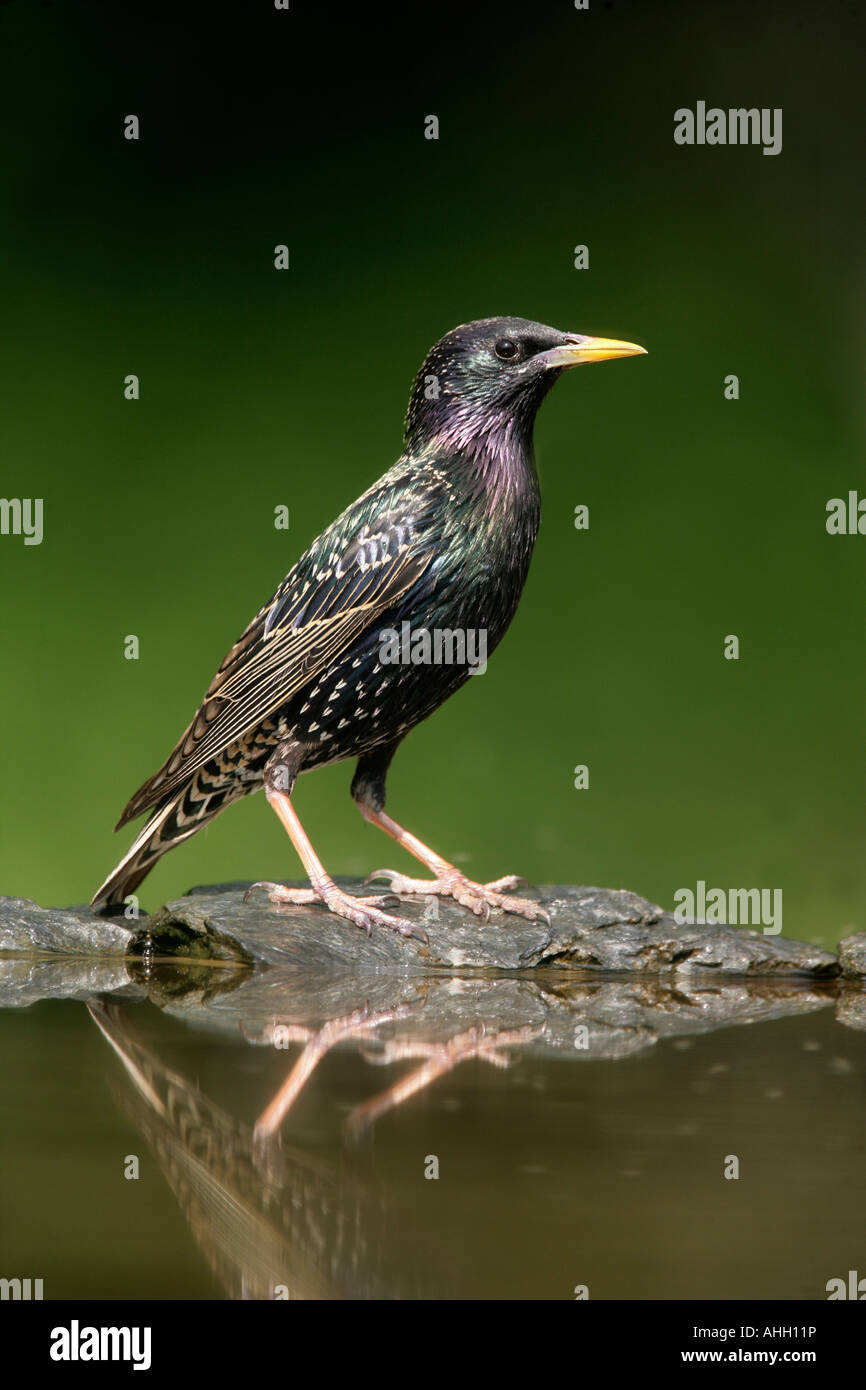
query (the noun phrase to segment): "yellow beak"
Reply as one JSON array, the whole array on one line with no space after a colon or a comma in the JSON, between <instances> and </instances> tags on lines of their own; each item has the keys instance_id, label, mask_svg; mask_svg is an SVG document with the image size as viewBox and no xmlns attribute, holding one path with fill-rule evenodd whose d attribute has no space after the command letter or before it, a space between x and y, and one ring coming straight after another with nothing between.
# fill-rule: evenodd
<instances>
[{"instance_id":1,"label":"yellow beak","mask_svg":"<svg viewBox=\"0 0 866 1390\"><path fill-rule=\"evenodd\" d=\"M622 357L645 354L647 350L643 347L627 341L574 334L570 336L570 343L552 349L545 353L546 364L550 367L564 368Z\"/></svg>"}]
</instances>

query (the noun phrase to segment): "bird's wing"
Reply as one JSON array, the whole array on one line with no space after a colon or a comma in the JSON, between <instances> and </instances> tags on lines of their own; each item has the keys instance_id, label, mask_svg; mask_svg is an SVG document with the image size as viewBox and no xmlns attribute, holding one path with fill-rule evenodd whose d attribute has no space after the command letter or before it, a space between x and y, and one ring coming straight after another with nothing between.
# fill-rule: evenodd
<instances>
[{"instance_id":1,"label":"bird's wing","mask_svg":"<svg viewBox=\"0 0 866 1390\"><path fill-rule=\"evenodd\" d=\"M163 766L138 791L126 807L117 829L182 785L197 770L297 694L429 572L434 562L434 551L417 541L411 516L394 509L355 530L348 541L336 542L338 522L327 530L299 562L228 653L215 676L194 719Z\"/></svg>"}]
</instances>

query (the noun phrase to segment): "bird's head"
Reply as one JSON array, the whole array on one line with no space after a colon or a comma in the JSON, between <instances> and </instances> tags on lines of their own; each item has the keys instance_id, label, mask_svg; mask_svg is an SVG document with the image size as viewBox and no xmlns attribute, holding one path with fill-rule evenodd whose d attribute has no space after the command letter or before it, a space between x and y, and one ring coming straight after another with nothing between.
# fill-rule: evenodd
<instances>
[{"instance_id":1,"label":"bird's head","mask_svg":"<svg viewBox=\"0 0 866 1390\"><path fill-rule=\"evenodd\" d=\"M416 450L434 441L450 447L477 447L486 437L529 443L536 411L550 388L562 373L572 366L645 353L645 348L628 342L563 332L523 318L503 317L477 320L455 328L436 343L427 356L414 383L405 424L406 446Z\"/></svg>"}]
</instances>

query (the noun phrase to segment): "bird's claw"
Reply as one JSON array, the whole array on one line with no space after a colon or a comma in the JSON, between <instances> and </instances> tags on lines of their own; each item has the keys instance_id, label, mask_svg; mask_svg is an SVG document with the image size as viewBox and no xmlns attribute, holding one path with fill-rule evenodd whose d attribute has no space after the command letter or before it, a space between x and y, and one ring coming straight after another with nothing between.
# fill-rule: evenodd
<instances>
[{"instance_id":1,"label":"bird's claw","mask_svg":"<svg viewBox=\"0 0 866 1390\"><path fill-rule=\"evenodd\" d=\"M255 881L244 891L243 902L247 902L256 890L264 890L270 902L275 905L303 905L317 902L321 900L320 896L311 888L289 888L282 884L265 881Z\"/></svg>"},{"instance_id":2,"label":"bird's claw","mask_svg":"<svg viewBox=\"0 0 866 1390\"><path fill-rule=\"evenodd\" d=\"M486 888L493 891L508 891L520 887L528 887L528 882L523 876L517 875L506 875L485 885Z\"/></svg>"},{"instance_id":3,"label":"bird's claw","mask_svg":"<svg viewBox=\"0 0 866 1390\"><path fill-rule=\"evenodd\" d=\"M455 868L432 880L414 879L395 871L380 868L367 876L365 886L375 879L387 879L391 892L400 895L449 896L488 923L491 906L533 920L542 919L550 927L551 921L549 913L537 902L507 895L507 890L526 884L526 880L516 875L507 875L486 884L480 884L468 879Z\"/></svg>"},{"instance_id":4,"label":"bird's claw","mask_svg":"<svg viewBox=\"0 0 866 1390\"><path fill-rule=\"evenodd\" d=\"M276 906L324 903L330 911L359 927L370 937L374 925L386 927L409 939L415 939L429 945L427 933L407 919L391 915L380 909L396 900L396 894L392 892L369 897L354 897L330 882L319 888L289 888L282 884L259 881L249 886L244 895L245 903L254 889L266 890L269 901Z\"/></svg>"}]
</instances>

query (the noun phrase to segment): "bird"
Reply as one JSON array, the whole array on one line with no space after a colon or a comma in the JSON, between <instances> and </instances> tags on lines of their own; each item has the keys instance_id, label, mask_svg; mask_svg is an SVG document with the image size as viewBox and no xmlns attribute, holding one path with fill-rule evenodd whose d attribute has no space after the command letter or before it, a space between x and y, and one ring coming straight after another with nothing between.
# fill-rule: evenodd
<instances>
[{"instance_id":1,"label":"bird","mask_svg":"<svg viewBox=\"0 0 866 1390\"><path fill-rule=\"evenodd\" d=\"M467 681L475 669L466 651L493 653L515 614L526 580L540 522L540 490L534 461L533 432L537 411L555 381L571 367L646 353L636 343L567 332L518 316L470 321L447 332L429 351L413 383L404 424L403 450L396 462L315 539L225 656L191 722L166 760L130 799L115 829L150 813L127 853L94 895L91 906L104 914L121 911L158 858L203 828L231 803L262 788L302 861L309 888L257 881L246 892L265 891L271 904L320 904L370 935L375 927L426 940L415 924L387 909L401 896L447 896L488 923L493 908L529 919L550 918L540 902L513 894L525 881L512 873L486 883L474 882L386 812L386 778L393 756L405 736ZM414 878L389 869L375 870L364 883L385 882L388 892L359 897L336 885L316 853L294 808L293 793L299 774L350 758L358 760L350 793L365 820L381 830L424 866L432 878Z\"/></svg>"}]
</instances>

